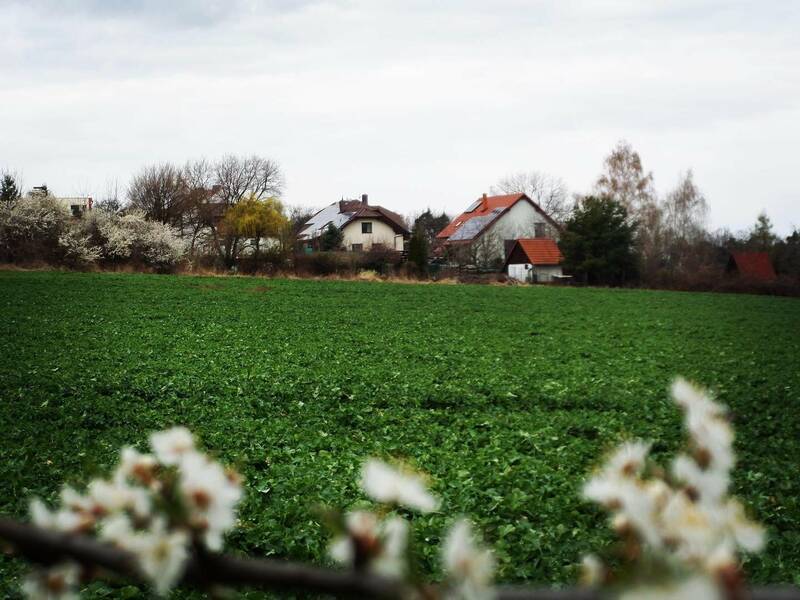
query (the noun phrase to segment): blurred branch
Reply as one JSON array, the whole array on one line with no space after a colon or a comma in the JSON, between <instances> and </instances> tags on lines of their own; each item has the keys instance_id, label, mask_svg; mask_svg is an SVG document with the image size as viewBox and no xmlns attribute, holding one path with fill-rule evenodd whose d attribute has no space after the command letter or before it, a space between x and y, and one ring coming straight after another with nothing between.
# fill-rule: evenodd
<instances>
[{"instance_id":1,"label":"blurred branch","mask_svg":"<svg viewBox=\"0 0 800 600\"><path fill-rule=\"evenodd\" d=\"M340 571L275 560L250 558L216 554L198 553L193 556L187 565L182 584L202 588L214 585L234 585L276 590L299 590L336 596L385 599L400 599L407 596L408 586L400 581L352 571ZM100 568L134 580L139 580L134 557L125 551L84 536L54 532L0 517L0 538L10 543L17 554L32 562L47 566L69 559L90 568ZM564 589L546 589L511 586L497 587L498 600L595 600L601 598L597 591L576 588ZM800 600L800 590L792 587L780 588L758 588L751 591L752 600Z\"/></svg>"}]
</instances>

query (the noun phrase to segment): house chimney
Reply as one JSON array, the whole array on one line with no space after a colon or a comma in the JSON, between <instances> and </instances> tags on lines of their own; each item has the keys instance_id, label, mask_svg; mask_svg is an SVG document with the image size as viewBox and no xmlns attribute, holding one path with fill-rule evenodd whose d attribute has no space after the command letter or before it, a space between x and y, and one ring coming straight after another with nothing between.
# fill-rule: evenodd
<instances>
[{"instance_id":1,"label":"house chimney","mask_svg":"<svg viewBox=\"0 0 800 600\"><path fill-rule=\"evenodd\" d=\"M363 205L368 205L368 195L366 194L362 194L361 199Z\"/></svg>"},{"instance_id":2,"label":"house chimney","mask_svg":"<svg viewBox=\"0 0 800 600\"><path fill-rule=\"evenodd\" d=\"M88 199L88 210L92 211L93 201L93 200L90 196Z\"/></svg>"},{"instance_id":3,"label":"house chimney","mask_svg":"<svg viewBox=\"0 0 800 600\"><path fill-rule=\"evenodd\" d=\"M488 206L488 198L486 193L483 193L481 201L481 205L484 209L485 208Z\"/></svg>"}]
</instances>

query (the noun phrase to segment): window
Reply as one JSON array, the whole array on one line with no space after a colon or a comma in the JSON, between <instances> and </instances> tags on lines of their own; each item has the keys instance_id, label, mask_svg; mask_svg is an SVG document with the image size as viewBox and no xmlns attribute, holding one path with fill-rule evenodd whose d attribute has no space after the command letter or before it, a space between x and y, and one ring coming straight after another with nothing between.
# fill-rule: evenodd
<instances>
[{"instance_id":1,"label":"window","mask_svg":"<svg viewBox=\"0 0 800 600\"><path fill-rule=\"evenodd\" d=\"M353 252L359 252L363 250L363 244L355 244L355 243L351 245L351 248Z\"/></svg>"},{"instance_id":2,"label":"window","mask_svg":"<svg viewBox=\"0 0 800 600\"><path fill-rule=\"evenodd\" d=\"M72 214L73 217L81 217L82 213L82 206L77 204L74 204L70 206L70 207Z\"/></svg>"},{"instance_id":3,"label":"window","mask_svg":"<svg viewBox=\"0 0 800 600\"><path fill-rule=\"evenodd\" d=\"M546 237L546 223L534 223L535 234L535 238L542 238Z\"/></svg>"},{"instance_id":4,"label":"window","mask_svg":"<svg viewBox=\"0 0 800 600\"><path fill-rule=\"evenodd\" d=\"M372 222L362 222L362 234L371 234L372 232Z\"/></svg>"}]
</instances>

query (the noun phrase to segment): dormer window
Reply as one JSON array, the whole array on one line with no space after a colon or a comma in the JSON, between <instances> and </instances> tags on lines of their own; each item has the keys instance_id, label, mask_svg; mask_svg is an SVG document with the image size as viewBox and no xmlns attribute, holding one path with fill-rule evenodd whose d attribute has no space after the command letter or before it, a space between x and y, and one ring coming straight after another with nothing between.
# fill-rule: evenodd
<instances>
[{"instance_id":1,"label":"dormer window","mask_svg":"<svg viewBox=\"0 0 800 600\"><path fill-rule=\"evenodd\" d=\"M362 222L361 227L362 225L362 234L372 234L372 222Z\"/></svg>"}]
</instances>

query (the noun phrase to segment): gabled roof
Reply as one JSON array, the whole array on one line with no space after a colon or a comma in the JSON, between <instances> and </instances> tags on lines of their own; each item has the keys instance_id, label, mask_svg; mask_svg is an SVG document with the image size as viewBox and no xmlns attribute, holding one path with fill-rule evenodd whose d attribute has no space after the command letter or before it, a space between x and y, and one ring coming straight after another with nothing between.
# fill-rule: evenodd
<instances>
[{"instance_id":1,"label":"gabled roof","mask_svg":"<svg viewBox=\"0 0 800 600\"><path fill-rule=\"evenodd\" d=\"M359 219L378 219L388 223L396 232L400 233L409 234L410 232L406 226L402 216L381 206L362 205L362 207L353 213L350 218L343 226L352 221Z\"/></svg>"},{"instance_id":2,"label":"gabled roof","mask_svg":"<svg viewBox=\"0 0 800 600\"><path fill-rule=\"evenodd\" d=\"M468 242L480 236L496 220L519 201L527 201L553 226L560 230L559 225L554 221L534 202L524 193L490 196L485 195L473 202L467 210L455 218L441 231L437 234L436 238L441 241Z\"/></svg>"},{"instance_id":3,"label":"gabled roof","mask_svg":"<svg viewBox=\"0 0 800 600\"><path fill-rule=\"evenodd\" d=\"M356 219L376 219L384 221L397 232L405 234L410 233L400 215L380 206L371 206L359 200L342 200L333 203L314 214L306 223L298 234L299 239L309 239L317 237L330 223L340 229Z\"/></svg>"},{"instance_id":4,"label":"gabled roof","mask_svg":"<svg viewBox=\"0 0 800 600\"><path fill-rule=\"evenodd\" d=\"M764 281L770 281L776 279L777 277L767 252L732 252L729 261L728 270L735 270L742 276Z\"/></svg>"},{"instance_id":5,"label":"gabled roof","mask_svg":"<svg viewBox=\"0 0 800 600\"><path fill-rule=\"evenodd\" d=\"M521 252L522 256L526 258L528 263L539 266L558 265L563 261L563 257L557 244L552 238L524 238L517 240L508 255L504 267L508 265L513 256L515 256L518 247Z\"/></svg>"}]
</instances>

